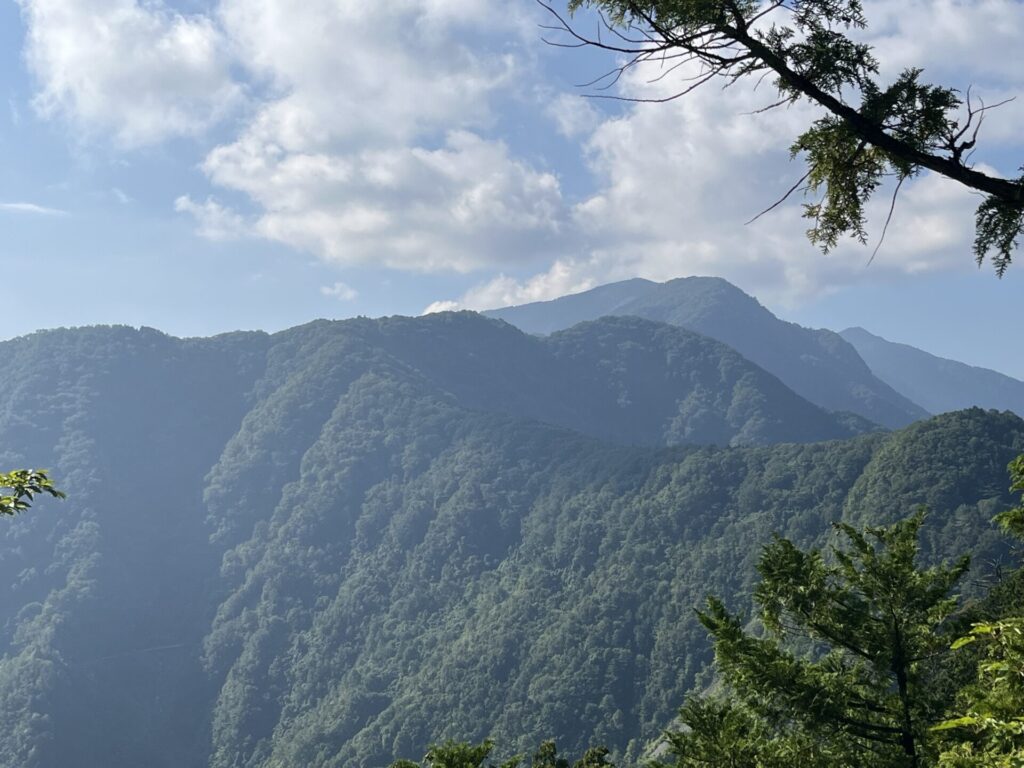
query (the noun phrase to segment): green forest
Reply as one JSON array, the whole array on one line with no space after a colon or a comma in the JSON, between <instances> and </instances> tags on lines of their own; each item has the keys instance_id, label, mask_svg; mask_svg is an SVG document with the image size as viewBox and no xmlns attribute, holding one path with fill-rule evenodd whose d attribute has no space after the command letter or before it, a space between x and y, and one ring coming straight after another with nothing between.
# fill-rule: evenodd
<instances>
[{"instance_id":1,"label":"green forest","mask_svg":"<svg viewBox=\"0 0 1024 768\"><path fill-rule=\"evenodd\" d=\"M6 106L1 124L4 323L0 339L0 768L1024 768L1024 364L1020 358L1019 252L1024 239L1024 112L1024 0L402 0L393 2L253 0L15 0L0 8ZM959 267L972 264L994 274L973 282Z\"/></svg>"},{"instance_id":2,"label":"green forest","mask_svg":"<svg viewBox=\"0 0 1024 768\"><path fill-rule=\"evenodd\" d=\"M462 768L524 757L524 764L634 765L646 759L669 760L661 734L700 701L710 706L743 686L713 660L723 641L709 635L708 595L744 630L761 632L763 605L751 603L776 534L802 549L841 546L836 521L858 529L895 524L925 504L930 512L915 535L922 565L952 564L969 552L973 564L953 588L962 631L999 613L985 606L1013 593L1017 550L992 517L1016 505L1006 466L1024 450L1024 421L1011 413L966 409L886 432L855 416L833 416L796 395L723 345L679 328L644 320L602 319L541 340L469 312L422 317L318 322L273 335L252 332L182 341L149 329L105 327L39 333L0 345L8 363L0 374L0 466L46 466L67 498L5 520L0 675L0 765L50 766L383 767L401 759ZM727 726L757 734L742 718L762 718L752 694L721 714ZM823 649L811 638L801 647L813 657ZM942 644L957 639L943 624Z\"/></svg>"}]
</instances>

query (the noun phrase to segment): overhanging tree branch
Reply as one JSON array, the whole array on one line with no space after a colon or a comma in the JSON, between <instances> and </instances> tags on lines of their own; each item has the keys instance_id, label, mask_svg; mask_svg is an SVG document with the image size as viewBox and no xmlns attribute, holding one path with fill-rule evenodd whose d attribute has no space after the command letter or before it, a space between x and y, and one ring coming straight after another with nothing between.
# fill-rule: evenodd
<instances>
[{"instance_id":1,"label":"overhanging tree branch","mask_svg":"<svg viewBox=\"0 0 1024 768\"><path fill-rule=\"evenodd\" d=\"M691 63L698 71L684 88L671 95L645 98L602 93L603 97L639 102L667 102L721 77L730 85L743 77L773 75L782 97L767 109L807 99L827 112L794 141L791 153L803 156L809 167L805 192L825 191L821 203L805 205L805 216L813 222L808 237L827 253L844 234L866 243L865 206L886 177L897 177L897 194L903 181L927 169L985 195L976 213L975 256L979 263L990 255L1000 277L1005 272L1024 232L1024 176L1012 180L980 171L969 164L985 114L999 104L977 106L969 89L964 99L956 89L922 83L920 69L907 69L889 85L878 84L878 66L871 47L849 33L868 24L858 0L568 0L570 14L585 6L599 10L605 27L619 32L614 43L587 37L543 0L537 0L557 21L548 28L569 35L572 47L590 46L630 57L617 71L616 80L628 69L655 62L672 62L671 72Z\"/></svg>"}]
</instances>

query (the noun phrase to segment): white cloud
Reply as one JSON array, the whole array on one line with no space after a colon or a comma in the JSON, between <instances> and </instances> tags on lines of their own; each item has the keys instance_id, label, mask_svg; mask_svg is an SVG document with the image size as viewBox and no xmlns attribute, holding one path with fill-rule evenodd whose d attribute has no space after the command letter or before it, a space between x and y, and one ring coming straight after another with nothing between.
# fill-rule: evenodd
<instances>
[{"instance_id":1,"label":"white cloud","mask_svg":"<svg viewBox=\"0 0 1024 768\"><path fill-rule=\"evenodd\" d=\"M310 0L298 11L290 0L223 0L218 13L240 63L266 84L269 95L244 132L249 141L274 143L285 152L326 151L344 140L376 145L397 141L408 142L424 131L450 128L456 122L464 125L481 124L491 119L489 93L516 75L515 59L507 53L489 53L485 46L473 47L461 41L456 31L470 29L470 39L483 37L501 18L486 1L392 0L376 3Z\"/></svg>"},{"instance_id":2,"label":"white cloud","mask_svg":"<svg viewBox=\"0 0 1024 768\"><path fill-rule=\"evenodd\" d=\"M263 100L234 139L212 149L201 166L214 185L247 195L257 209L252 232L340 264L372 263L409 271L466 270L521 259L540 259L554 248L568 213L555 175L513 155L504 143L483 137L496 118L491 105L496 93L518 88L521 64L511 44L521 28L517 8L496 10L489 0L395 0L374 4L317 0L304 4L300 13L286 0L223 0L218 17L238 59L262 85Z\"/></svg>"},{"instance_id":3,"label":"white cloud","mask_svg":"<svg viewBox=\"0 0 1024 768\"><path fill-rule=\"evenodd\" d=\"M180 196L175 200L174 207L177 212L191 215L197 221L197 230L200 235L211 240L222 241L237 239L245 236L249 233L250 229L242 216L209 197L204 202L196 202L188 196Z\"/></svg>"},{"instance_id":4,"label":"white cloud","mask_svg":"<svg viewBox=\"0 0 1024 768\"><path fill-rule=\"evenodd\" d=\"M195 216L200 235L219 240L250 234L278 241L338 264L373 263L400 269L461 271L550 253L568 214L556 175L512 154L505 143L484 136L497 119L492 98L520 88L522 57L517 54L524 12L518 7L496 9L491 0L385 0L374 4L343 0L311 0L298 8L288 0L221 0L209 14L183 15L155 0L20 0L27 27L26 58L41 87L34 104L45 117L62 117L75 126L129 147L202 132L240 104L243 88L232 78L232 69L245 73L248 109L231 138L210 149L201 166L214 185L247 196L255 208L251 221L209 197L203 202L179 196L174 209Z\"/></svg>"},{"instance_id":5,"label":"white cloud","mask_svg":"<svg viewBox=\"0 0 1024 768\"><path fill-rule=\"evenodd\" d=\"M51 216L64 216L68 213L63 210L39 205L34 203L26 202L4 202L0 204L0 210L18 213L24 213L36 215Z\"/></svg>"},{"instance_id":6,"label":"white cloud","mask_svg":"<svg viewBox=\"0 0 1024 768\"><path fill-rule=\"evenodd\" d=\"M450 300L434 301L421 313L424 315L432 314L440 312L453 311L463 308L458 301Z\"/></svg>"},{"instance_id":7,"label":"white cloud","mask_svg":"<svg viewBox=\"0 0 1024 768\"><path fill-rule=\"evenodd\" d=\"M979 200L969 190L929 174L905 185L883 247L869 267L870 250L846 242L827 257L806 241L799 196L750 225L744 223L779 198L805 170L800 162L790 162L787 147L817 113L804 104L759 115L749 114L773 100L773 88L744 81L724 90L712 83L668 104L635 104L616 117L606 118L585 135L585 152L597 180L596 189L573 209L580 256L561 259L557 278L546 272L514 285L503 277L472 290L460 300L464 305L489 304L496 285L506 299L525 292L542 294L565 281L602 282L636 275L658 280L689 274L718 274L777 303L792 304L839 286L893 272L909 273L949 268L970 259L973 210ZM1024 90L1024 51L1018 43L1024 32L1024 4L1007 0L984 0L978 3L877 0L867 7L882 57L899 58L893 72L917 62L940 79L954 72L965 85L973 80L988 89ZM684 86L686 71L655 81L653 69L633 69L619 82L621 96L662 99ZM883 189L870 207L870 232L878 238L890 204ZM1003 127L998 135L1022 148L1019 128L1014 136ZM993 63L992 45L1006 51L1008 63ZM560 102L551 108L555 115L569 102ZM567 119L563 132L579 130ZM994 112L985 127L997 129ZM902 44L910 45L912 56L901 53ZM957 53L949 57L947 35ZM933 10L938 14L935 26L928 21Z\"/></svg>"},{"instance_id":8,"label":"white cloud","mask_svg":"<svg viewBox=\"0 0 1024 768\"><path fill-rule=\"evenodd\" d=\"M548 117L552 119L559 133L568 138L575 138L590 133L601 121L599 112L592 106L588 100L579 94L561 93L549 101L545 110Z\"/></svg>"},{"instance_id":9,"label":"white cloud","mask_svg":"<svg viewBox=\"0 0 1024 768\"><path fill-rule=\"evenodd\" d=\"M433 302L424 310L423 314L460 309L481 310L548 300L593 288L597 283L587 264L568 260L558 260L547 270L523 281L502 275L473 287L457 300L445 300Z\"/></svg>"},{"instance_id":10,"label":"white cloud","mask_svg":"<svg viewBox=\"0 0 1024 768\"><path fill-rule=\"evenodd\" d=\"M963 189L926 175L905 188L884 248L868 268L869 249L843 246L827 257L806 242L798 201L792 201L747 227L744 222L776 199L804 170L788 159L787 146L816 112L806 105L756 116L747 114L773 100L773 90L743 82L723 91L712 84L669 104L636 105L608 114L574 94L558 94L534 60L539 43L532 4L495 4L493 0L312 0L299 6L285 0L213 0L209 13L185 15L156 0L19 0L28 30L25 56L40 84L36 108L128 147L182 135L198 135L230 113L234 116L199 166L214 186L246 201L246 216L216 201L179 197L174 208L195 217L200 234L217 240L249 235L274 240L339 265L370 264L410 271L489 271L493 275L462 296L430 305L480 307L537 300L635 274L655 279L698 273L721 275L775 302L791 302L878 274L942 269L969 258L973 198ZM970 83L989 102L1024 90L1024 4L1014 0L868 0L871 34L888 73L923 63L927 78L965 88ZM511 126L500 122L516 109L533 109L562 135L579 142L595 184L567 201L552 157L526 156L498 137ZM983 135L1003 146L1020 147L1024 99L990 116ZM619 94L636 97L667 96L682 81L635 70L619 81ZM871 208L876 237L889 204L881 197Z\"/></svg>"},{"instance_id":11,"label":"white cloud","mask_svg":"<svg viewBox=\"0 0 1024 768\"><path fill-rule=\"evenodd\" d=\"M329 286L322 286L320 290L321 294L325 296L334 298L340 301L352 301L358 297L358 292L350 286L340 280Z\"/></svg>"},{"instance_id":12,"label":"white cloud","mask_svg":"<svg viewBox=\"0 0 1024 768\"><path fill-rule=\"evenodd\" d=\"M131 0L19 0L27 28L25 57L41 88L33 103L44 117L60 116L85 131L111 136L118 144L129 147L153 143L174 136L200 134L237 105L242 91L232 79L222 36L211 19L201 15L186 16L168 9L162 3Z\"/></svg>"},{"instance_id":13,"label":"white cloud","mask_svg":"<svg viewBox=\"0 0 1024 768\"><path fill-rule=\"evenodd\" d=\"M550 251L559 236L565 212L557 178L512 157L504 144L463 131L450 132L443 147L435 149L402 146L340 153L282 152L274 145L244 139L212 151L203 167L216 184L245 193L262 209L254 227L260 235L312 252L329 262L344 264L374 263L398 269L425 271L448 269L463 271L512 259L535 259Z\"/></svg>"},{"instance_id":14,"label":"white cloud","mask_svg":"<svg viewBox=\"0 0 1024 768\"><path fill-rule=\"evenodd\" d=\"M1016 96L1014 101L987 114L981 136L982 144L1021 145L1020 126L1024 120L1024 23L1024 3L1016 0L873 0L865 8L871 23L869 38L883 67L883 75L892 78L905 68L920 67L924 69L922 80L955 88L965 95L970 87L973 96L990 105ZM1010 166L1002 171L1012 173L1016 169Z\"/></svg>"},{"instance_id":15,"label":"white cloud","mask_svg":"<svg viewBox=\"0 0 1024 768\"><path fill-rule=\"evenodd\" d=\"M883 67L883 73L892 76L905 68L924 67L926 77L951 86L965 88L973 80L983 80L996 85L1019 85L1024 67L1024 53L1020 41L1024 28L1024 10L1018 0L868 0L865 11L870 22L869 38Z\"/></svg>"}]
</instances>

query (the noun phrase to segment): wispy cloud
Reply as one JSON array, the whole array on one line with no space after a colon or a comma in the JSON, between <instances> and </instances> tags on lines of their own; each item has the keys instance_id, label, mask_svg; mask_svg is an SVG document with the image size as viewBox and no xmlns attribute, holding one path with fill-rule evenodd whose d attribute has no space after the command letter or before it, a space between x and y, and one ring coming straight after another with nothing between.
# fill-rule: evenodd
<instances>
[{"instance_id":1,"label":"wispy cloud","mask_svg":"<svg viewBox=\"0 0 1024 768\"><path fill-rule=\"evenodd\" d=\"M333 285L320 287L320 291L324 296L333 297L340 301L351 301L358 297L358 292L350 286L341 281L337 281Z\"/></svg>"},{"instance_id":2,"label":"wispy cloud","mask_svg":"<svg viewBox=\"0 0 1024 768\"><path fill-rule=\"evenodd\" d=\"M242 238L247 234L248 228L243 217L236 212L222 205L212 198L197 202L186 195L178 197L175 201L174 205L176 212L189 214L196 219L199 234L208 239L218 241L226 241Z\"/></svg>"},{"instance_id":3,"label":"wispy cloud","mask_svg":"<svg viewBox=\"0 0 1024 768\"><path fill-rule=\"evenodd\" d=\"M39 205L34 203L26 202L0 202L0 210L18 213L24 213L36 215L51 216L65 216L69 213L63 210Z\"/></svg>"}]
</instances>

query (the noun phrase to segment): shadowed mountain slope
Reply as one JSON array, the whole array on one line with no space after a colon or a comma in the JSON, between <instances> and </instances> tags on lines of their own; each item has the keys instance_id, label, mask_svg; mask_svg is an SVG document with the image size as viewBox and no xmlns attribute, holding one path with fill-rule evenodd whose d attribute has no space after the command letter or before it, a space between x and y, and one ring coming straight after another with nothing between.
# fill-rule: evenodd
<instances>
[{"instance_id":1,"label":"shadowed mountain slope","mask_svg":"<svg viewBox=\"0 0 1024 768\"><path fill-rule=\"evenodd\" d=\"M387 352L467 407L538 420L620 443L650 445L703 444L732 445L811 441L846 437L872 429L872 425L856 417L828 413L793 393L777 379L720 342L677 327L630 317L607 317L539 340L509 325L469 313L453 313L414 318L394 318L344 326L346 333L358 334L366 345Z\"/></svg>"}]
</instances>

